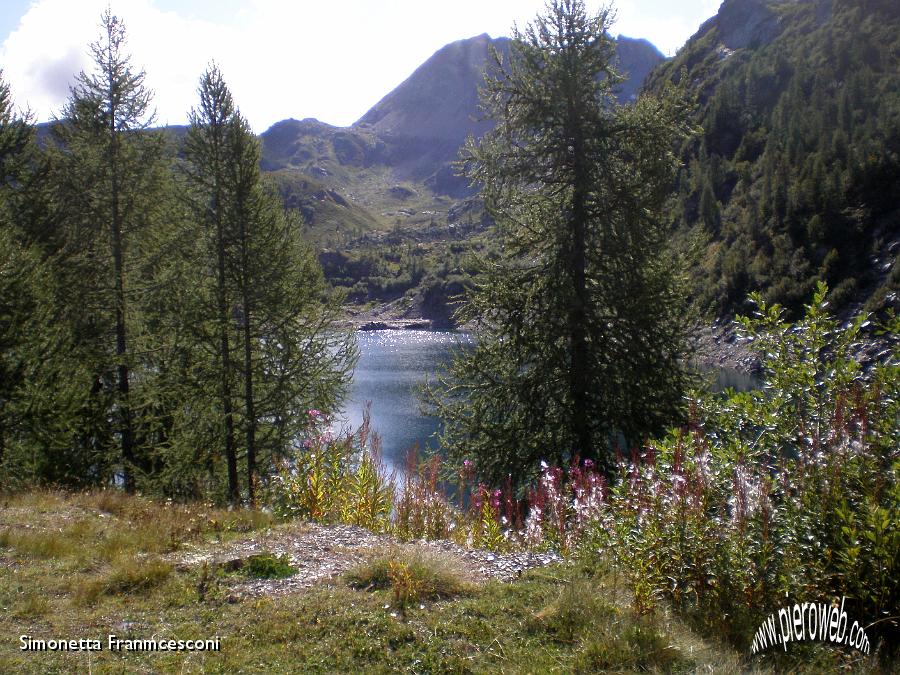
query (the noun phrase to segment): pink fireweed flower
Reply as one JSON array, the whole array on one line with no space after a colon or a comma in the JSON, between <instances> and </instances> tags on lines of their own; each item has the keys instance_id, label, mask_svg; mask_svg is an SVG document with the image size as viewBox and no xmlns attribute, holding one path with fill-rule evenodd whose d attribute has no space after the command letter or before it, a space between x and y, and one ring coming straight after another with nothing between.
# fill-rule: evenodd
<instances>
[{"instance_id":1,"label":"pink fireweed flower","mask_svg":"<svg viewBox=\"0 0 900 675\"><path fill-rule=\"evenodd\" d=\"M501 491L498 489L493 491L490 502L492 509L499 510L500 505Z\"/></svg>"},{"instance_id":2,"label":"pink fireweed flower","mask_svg":"<svg viewBox=\"0 0 900 675\"><path fill-rule=\"evenodd\" d=\"M483 485L479 485L477 489L473 495L472 502L472 508L476 513L480 513L483 503L483 496L486 490Z\"/></svg>"}]
</instances>

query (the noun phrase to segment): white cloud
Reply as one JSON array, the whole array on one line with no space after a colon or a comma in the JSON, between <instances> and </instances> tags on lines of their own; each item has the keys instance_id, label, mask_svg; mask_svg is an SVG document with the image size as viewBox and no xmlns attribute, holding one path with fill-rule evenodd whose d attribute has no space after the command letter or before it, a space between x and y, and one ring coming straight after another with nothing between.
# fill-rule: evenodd
<instances>
[{"instance_id":1,"label":"white cloud","mask_svg":"<svg viewBox=\"0 0 900 675\"><path fill-rule=\"evenodd\" d=\"M93 68L88 45L99 38L100 17L107 4L106 0L81 0L77 3L66 0L39 0L23 17L18 28L7 38L1 49L4 72L18 105L32 109L41 121L60 113L77 73ZM171 12L160 11L148 0L119 0L113 11L125 20L127 48L135 68L147 70L147 83L157 94L154 100L160 122L182 122L194 95L197 79L208 58L203 47L215 41L222 29L198 20L187 20Z\"/></svg>"},{"instance_id":2,"label":"white cloud","mask_svg":"<svg viewBox=\"0 0 900 675\"><path fill-rule=\"evenodd\" d=\"M485 32L495 36L508 34L513 21L522 26L543 7L543 0L460 0L438 3L416 0L234 0L228 12L209 2L183 5L165 0L112 0L112 10L125 21L133 66L146 69L160 123L185 123L188 111L195 103L198 78L212 59L219 64L240 108L258 132L286 117L316 117L332 124L349 125L445 43ZM91 67L87 45L99 37L99 19L109 0L36 0L0 48L0 62L18 105L30 107L42 121L60 112L75 74ZM684 40L700 23L680 9L670 13L640 12L640 7L660 0L642 0L619 10L620 21L612 31L651 39L665 52L668 44ZM712 0L695 0L701 14ZM161 9L164 3L180 10Z\"/></svg>"}]
</instances>

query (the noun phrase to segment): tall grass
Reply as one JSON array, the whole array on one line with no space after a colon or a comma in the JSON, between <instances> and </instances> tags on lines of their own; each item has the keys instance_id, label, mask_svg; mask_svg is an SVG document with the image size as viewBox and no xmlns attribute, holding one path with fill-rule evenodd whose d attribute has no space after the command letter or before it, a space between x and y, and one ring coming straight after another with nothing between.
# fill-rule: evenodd
<instances>
[{"instance_id":1,"label":"tall grass","mask_svg":"<svg viewBox=\"0 0 900 675\"><path fill-rule=\"evenodd\" d=\"M314 424L314 432L302 442L303 449L268 482L267 500L278 517L301 518L330 523L339 522L361 526L376 532L383 532L389 530L395 490L394 475L388 472L381 457L380 438L370 431L370 418L367 410L359 431L335 438L331 430L329 417L312 409L309 414Z\"/></svg>"}]
</instances>

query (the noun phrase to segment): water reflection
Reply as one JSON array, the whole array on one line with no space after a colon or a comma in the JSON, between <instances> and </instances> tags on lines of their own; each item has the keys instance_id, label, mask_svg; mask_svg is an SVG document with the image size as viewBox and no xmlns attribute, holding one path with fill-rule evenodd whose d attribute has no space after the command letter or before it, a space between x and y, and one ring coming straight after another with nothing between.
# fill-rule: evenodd
<instances>
[{"instance_id":1,"label":"water reflection","mask_svg":"<svg viewBox=\"0 0 900 675\"><path fill-rule=\"evenodd\" d=\"M442 332L383 330L356 333L360 356L353 377L349 398L342 416L352 428L357 428L362 421L365 406L370 402L372 426L382 439L383 454L387 464L394 468L402 467L406 451L417 443L422 447L436 447L434 436L439 429L439 419L422 414L419 392L426 378L434 379L451 357L454 345L470 343L467 335Z\"/></svg>"},{"instance_id":2,"label":"water reflection","mask_svg":"<svg viewBox=\"0 0 900 675\"><path fill-rule=\"evenodd\" d=\"M710 390L717 393L722 392L729 388L739 392L746 391L761 387L762 383L759 377L729 368L719 368L711 369L707 372L712 375L712 381L710 385Z\"/></svg>"}]
</instances>

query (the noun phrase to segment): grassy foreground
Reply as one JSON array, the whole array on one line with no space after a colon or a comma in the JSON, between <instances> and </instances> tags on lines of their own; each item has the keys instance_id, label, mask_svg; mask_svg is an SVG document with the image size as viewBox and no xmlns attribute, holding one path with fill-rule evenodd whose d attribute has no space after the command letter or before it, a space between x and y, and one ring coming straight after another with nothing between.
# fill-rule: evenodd
<instances>
[{"instance_id":1,"label":"grassy foreground","mask_svg":"<svg viewBox=\"0 0 900 675\"><path fill-rule=\"evenodd\" d=\"M267 513L249 510L228 512L205 506L161 504L112 492L81 494L34 492L0 499L0 672L39 673L68 672L536 672L725 672L768 671L779 663L746 656L697 636L666 612L644 617L633 613L629 596L615 574L572 563L532 571L513 583L472 584L450 562L423 555L396 556L392 551L375 552L371 561L345 576L310 591L271 598L240 599L220 591L217 580L223 573L201 568L175 568L165 557L187 542L213 544L244 533L278 527ZM108 634L124 639L220 639L220 651L196 652L109 651ZM20 634L36 639L100 639L103 651L21 651ZM818 672L850 663L834 660L834 654L810 652L799 669ZM277 573L277 559L264 567Z\"/></svg>"}]
</instances>

